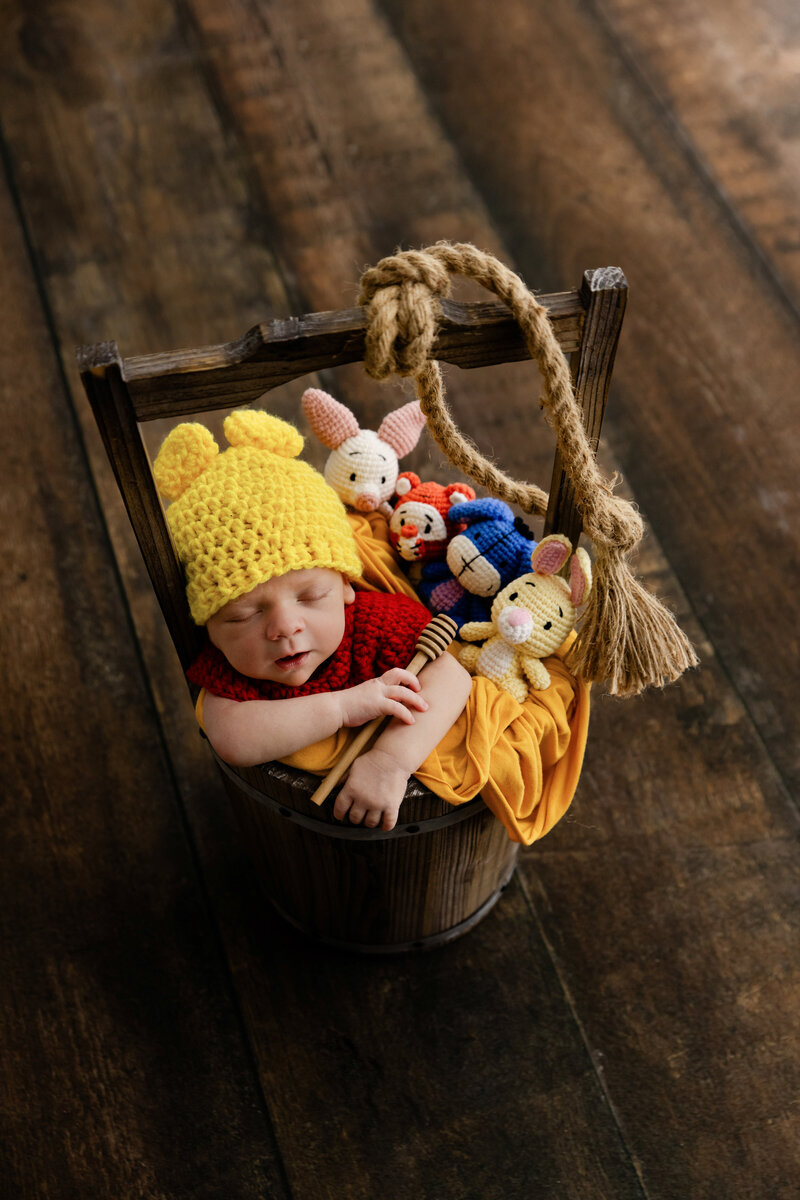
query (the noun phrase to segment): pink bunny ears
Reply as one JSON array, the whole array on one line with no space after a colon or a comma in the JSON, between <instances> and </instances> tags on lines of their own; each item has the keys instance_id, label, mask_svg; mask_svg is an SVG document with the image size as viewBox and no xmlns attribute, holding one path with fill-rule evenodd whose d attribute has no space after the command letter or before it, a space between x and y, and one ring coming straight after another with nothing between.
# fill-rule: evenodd
<instances>
[{"instance_id":1,"label":"pink bunny ears","mask_svg":"<svg viewBox=\"0 0 800 1200\"><path fill-rule=\"evenodd\" d=\"M324 469L325 478L345 504L365 514L379 510L389 517L391 510L388 502L393 493L399 470L399 458L412 450L416 445L425 422L418 400L410 402L385 417L377 432L360 428L355 416L347 407L322 390L312 388L306 390L301 401L304 414L316 436L331 451Z\"/></svg>"},{"instance_id":2,"label":"pink bunny ears","mask_svg":"<svg viewBox=\"0 0 800 1200\"><path fill-rule=\"evenodd\" d=\"M572 552L572 546L569 539L559 534L553 534L542 539L533 552L531 559L532 570L536 573L544 576L557 574ZM570 600L577 607L581 605L591 589L591 572L587 573L588 558L585 551L579 548L570 560Z\"/></svg>"},{"instance_id":3,"label":"pink bunny ears","mask_svg":"<svg viewBox=\"0 0 800 1200\"><path fill-rule=\"evenodd\" d=\"M301 400L303 411L313 432L321 442L331 450L337 449L346 441L366 431L362 431L354 414L343 404L321 389L309 388L304 393ZM417 399L386 415L377 431L377 438L390 447L399 459L415 448L426 422Z\"/></svg>"}]
</instances>

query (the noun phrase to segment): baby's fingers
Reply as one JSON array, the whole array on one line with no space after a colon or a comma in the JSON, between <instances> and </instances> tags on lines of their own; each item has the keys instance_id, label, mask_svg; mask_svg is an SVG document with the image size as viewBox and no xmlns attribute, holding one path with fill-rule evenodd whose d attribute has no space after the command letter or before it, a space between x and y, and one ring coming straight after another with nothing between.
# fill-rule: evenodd
<instances>
[{"instance_id":1,"label":"baby's fingers","mask_svg":"<svg viewBox=\"0 0 800 1200\"><path fill-rule=\"evenodd\" d=\"M345 785L339 793L334 804L333 814L336 819L341 820L347 815L353 805L353 799L348 794L347 786Z\"/></svg>"},{"instance_id":2,"label":"baby's fingers","mask_svg":"<svg viewBox=\"0 0 800 1200\"><path fill-rule=\"evenodd\" d=\"M394 685L404 686L418 693L421 689L421 684L417 676L408 670L401 668L392 668L381 676L382 683L389 686Z\"/></svg>"},{"instance_id":3,"label":"baby's fingers","mask_svg":"<svg viewBox=\"0 0 800 1200\"><path fill-rule=\"evenodd\" d=\"M412 709L421 712L427 711L428 702L420 695L408 692L406 688L391 688L386 691L384 701L386 706L385 711L387 716L393 716L408 724L413 724L415 720Z\"/></svg>"}]
</instances>

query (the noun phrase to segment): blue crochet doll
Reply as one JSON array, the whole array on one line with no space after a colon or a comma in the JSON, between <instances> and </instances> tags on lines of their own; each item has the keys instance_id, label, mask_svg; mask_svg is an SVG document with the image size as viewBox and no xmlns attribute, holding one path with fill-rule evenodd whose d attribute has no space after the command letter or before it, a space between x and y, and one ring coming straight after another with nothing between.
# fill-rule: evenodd
<instances>
[{"instance_id":1,"label":"blue crochet doll","mask_svg":"<svg viewBox=\"0 0 800 1200\"><path fill-rule=\"evenodd\" d=\"M518 576L530 571L532 553L536 546L533 534L521 519L515 516L508 505L498 499L482 498L459 504L457 514L459 525L467 526L449 542L445 560L426 563L417 590L424 603L435 612L446 612L460 625L470 621L485 621L489 619L492 600L496 593Z\"/></svg>"}]
</instances>

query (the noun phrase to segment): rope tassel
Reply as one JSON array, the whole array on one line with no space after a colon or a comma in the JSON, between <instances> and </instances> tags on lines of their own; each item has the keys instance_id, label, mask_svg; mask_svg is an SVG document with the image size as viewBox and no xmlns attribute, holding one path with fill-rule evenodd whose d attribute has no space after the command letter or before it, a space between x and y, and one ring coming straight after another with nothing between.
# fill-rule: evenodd
<instances>
[{"instance_id":1,"label":"rope tassel","mask_svg":"<svg viewBox=\"0 0 800 1200\"><path fill-rule=\"evenodd\" d=\"M568 655L569 667L584 679L598 682L605 681L611 694L626 696L636 695L650 686L662 686L677 679L687 669L699 662L691 644L667 608L635 578L620 552L605 550L597 553L594 564L592 593L586 607L577 638Z\"/></svg>"},{"instance_id":2,"label":"rope tassel","mask_svg":"<svg viewBox=\"0 0 800 1200\"><path fill-rule=\"evenodd\" d=\"M415 376L420 403L432 435L452 464L497 497L528 512L544 513L548 496L533 484L515 481L494 466L457 429L446 407L440 367L430 356L435 339L439 297L449 294L451 273L472 278L504 301L520 326L530 352L539 367L544 385L543 402L555 431L564 467L573 485L585 529L595 548L594 586L570 659L571 668L584 679L606 683L613 694L628 696L673 681L698 661L692 646L669 611L635 579L625 559L643 538L643 523L634 505L613 493L612 485L602 477L592 451L573 390L567 361L559 345L545 307L539 304L518 276L493 257L468 244L440 242L424 251L397 252L363 274L359 302L367 307L365 369L377 380L392 374Z\"/></svg>"}]
</instances>

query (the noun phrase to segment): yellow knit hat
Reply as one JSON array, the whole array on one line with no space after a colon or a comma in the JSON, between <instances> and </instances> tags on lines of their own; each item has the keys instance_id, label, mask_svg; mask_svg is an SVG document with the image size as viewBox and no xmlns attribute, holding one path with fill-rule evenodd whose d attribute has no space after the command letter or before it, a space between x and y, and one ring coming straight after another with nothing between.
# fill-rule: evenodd
<instances>
[{"instance_id":1,"label":"yellow knit hat","mask_svg":"<svg viewBox=\"0 0 800 1200\"><path fill-rule=\"evenodd\" d=\"M208 428L198 423L181 423L166 437L153 464L154 476L161 494L172 502L166 512L179 557L186 570L188 605L195 623L203 626L220 608L264 582L292 570L317 567L330 568L356 580L362 573L354 536L341 501L319 472L297 458L303 447L303 438L292 425L262 411L243 410L232 413L223 424L229 448L222 453Z\"/></svg>"}]
</instances>

